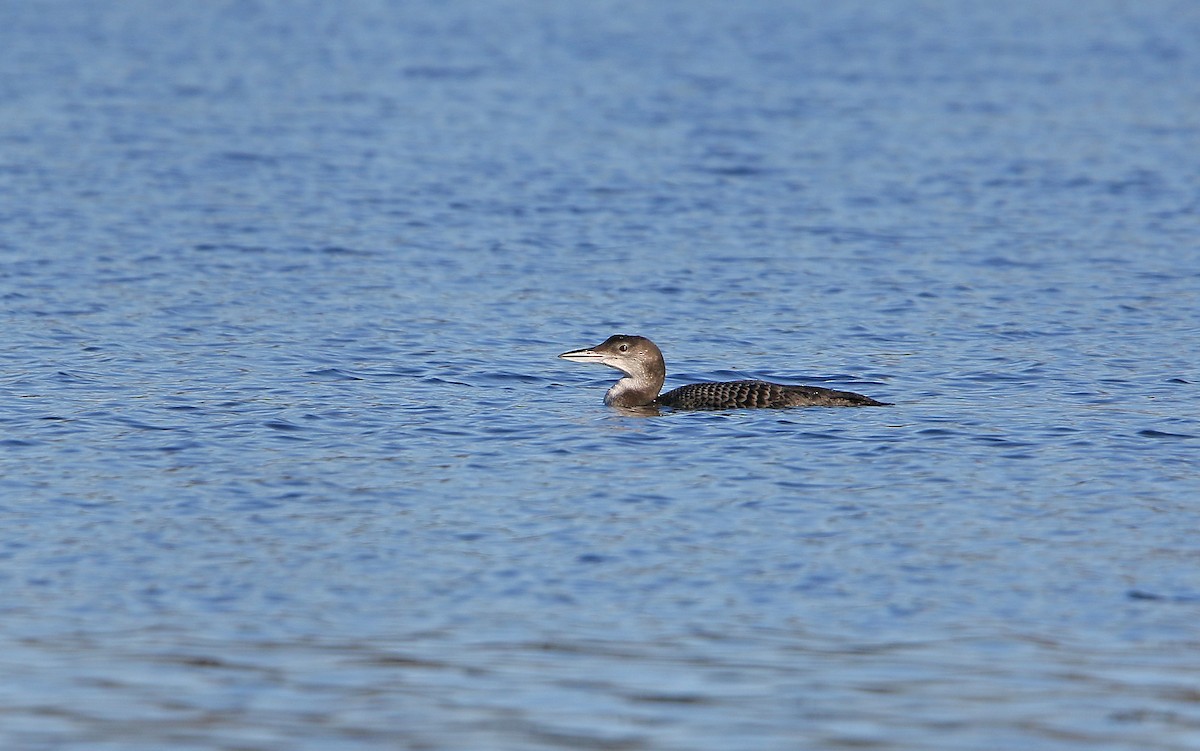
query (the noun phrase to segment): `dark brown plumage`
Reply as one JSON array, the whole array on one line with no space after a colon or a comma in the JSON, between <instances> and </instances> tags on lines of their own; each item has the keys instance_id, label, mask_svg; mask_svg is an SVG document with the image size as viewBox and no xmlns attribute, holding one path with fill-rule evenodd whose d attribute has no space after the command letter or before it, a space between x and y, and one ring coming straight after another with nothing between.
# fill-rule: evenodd
<instances>
[{"instance_id":1,"label":"dark brown plumage","mask_svg":"<svg viewBox=\"0 0 1200 751\"><path fill-rule=\"evenodd\" d=\"M731 382L707 382L682 386L657 397L653 403L678 409L701 410L745 408L786 408L804 406L887 406L883 403L856 393L809 386L779 384L760 381L735 381Z\"/></svg>"},{"instance_id":2,"label":"dark brown plumage","mask_svg":"<svg viewBox=\"0 0 1200 751\"><path fill-rule=\"evenodd\" d=\"M560 357L577 362L596 362L619 370L625 374L606 394L604 402L610 406L628 408L663 406L685 410L716 410L742 408L786 408L804 406L891 406L860 394L818 387L780 384L758 381L709 382L686 385L660 395L666 372L665 362L659 349L653 342L641 336L615 335L596 347L563 353Z\"/></svg>"}]
</instances>

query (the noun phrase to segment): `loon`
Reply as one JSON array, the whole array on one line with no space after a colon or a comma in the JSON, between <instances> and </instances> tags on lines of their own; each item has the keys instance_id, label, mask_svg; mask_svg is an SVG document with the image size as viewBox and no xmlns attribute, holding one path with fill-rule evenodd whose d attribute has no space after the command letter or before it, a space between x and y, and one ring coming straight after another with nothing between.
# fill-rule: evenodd
<instances>
[{"instance_id":1,"label":"loon","mask_svg":"<svg viewBox=\"0 0 1200 751\"><path fill-rule=\"evenodd\" d=\"M659 393L665 380L666 366L660 349L645 337L619 334L610 337L598 346L566 352L558 356L571 361L597 363L614 368L625 374L605 395L605 404L612 407L629 408L662 406L685 410L717 410L743 408L784 408L806 406L892 406L860 394L812 386L786 385L754 380L697 383L679 387L664 394Z\"/></svg>"}]
</instances>

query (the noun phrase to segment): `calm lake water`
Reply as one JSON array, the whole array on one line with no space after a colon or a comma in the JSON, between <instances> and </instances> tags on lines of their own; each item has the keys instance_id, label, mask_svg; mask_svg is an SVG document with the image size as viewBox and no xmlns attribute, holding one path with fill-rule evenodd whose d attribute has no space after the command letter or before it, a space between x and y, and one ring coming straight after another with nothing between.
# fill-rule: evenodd
<instances>
[{"instance_id":1,"label":"calm lake water","mask_svg":"<svg viewBox=\"0 0 1200 751\"><path fill-rule=\"evenodd\" d=\"M1200 749L1200 5L1189 0L960 2L312 2L116 3L64 0L0 3L0 729L0 748L31 750L589 749L711 751L738 749ZM754 377L851 389L896 404L888 408L622 415L601 404L617 373L555 359L618 332L651 336L666 352L669 388L689 381Z\"/></svg>"}]
</instances>

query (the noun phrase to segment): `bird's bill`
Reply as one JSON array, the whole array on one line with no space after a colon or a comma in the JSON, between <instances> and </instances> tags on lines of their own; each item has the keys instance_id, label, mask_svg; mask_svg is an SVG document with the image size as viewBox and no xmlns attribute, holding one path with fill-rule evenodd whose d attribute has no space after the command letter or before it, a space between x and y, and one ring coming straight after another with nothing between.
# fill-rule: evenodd
<instances>
[{"instance_id":1,"label":"bird's bill","mask_svg":"<svg viewBox=\"0 0 1200 751\"><path fill-rule=\"evenodd\" d=\"M590 348L586 348L562 353L557 357L576 362L601 362L605 356Z\"/></svg>"}]
</instances>

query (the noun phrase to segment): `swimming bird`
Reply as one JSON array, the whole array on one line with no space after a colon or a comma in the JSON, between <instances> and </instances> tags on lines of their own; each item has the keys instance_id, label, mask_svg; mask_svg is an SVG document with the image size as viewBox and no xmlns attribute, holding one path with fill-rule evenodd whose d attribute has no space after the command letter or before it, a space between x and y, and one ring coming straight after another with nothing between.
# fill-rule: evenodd
<instances>
[{"instance_id":1,"label":"swimming bird","mask_svg":"<svg viewBox=\"0 0 1200 751\"><path fill-rule=\"evenodd\" d=\"M626 408L662 406L686 410L716 410L742 408L784 408L804 406L891 406L860 394L818 387L798 385L786 385L754 380L697 383L679 387L664 394L659 393L665 381L666 367L661 351L653 342L644 337L618 334L610 337L598 346L566 352L558 356L571 361L603 364L621 371L625 375L605 394L605 405Z\"/></svg>"}]
</instances>

